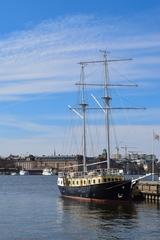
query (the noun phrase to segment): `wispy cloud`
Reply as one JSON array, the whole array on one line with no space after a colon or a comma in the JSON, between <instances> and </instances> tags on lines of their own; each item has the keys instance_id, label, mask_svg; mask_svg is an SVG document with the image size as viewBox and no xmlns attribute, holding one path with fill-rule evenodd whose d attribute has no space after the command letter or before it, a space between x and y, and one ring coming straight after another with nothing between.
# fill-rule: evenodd
<instances>
[{"instance_id":1,"label":"wispy cloud","mask_svg":"<svg viewBox=\"0 0 160 240\"><path fill-rule=\"evenodd\" d=\"M16 116L10 115L0 115L0 126L10 127L15 128L20 130L24 130L29 132L33 134L30 135L40 132L41 133L51 132L51 126L42 124L38 124L37 122L30 121L26 121L22 119L17 118Z\"/></svg>"},{"instance_id":2,"label":"wispy cloud","mask_svg":"<svg viewBox=\"0 0 160 240\"><path fill-rule=\"evenodd\" d=\"M81 129L79 128L72 129L72 131L66 131L66 126L60 127L56 126L53 131L39 134L35 134L35 133L31 136L26 136L6 137L0 138L1 150L1 155L7 155L11 153L15 154L28 153L37 155L42 154L53 154L55 149L57 154L82 154L82 146ZM140 125L134 125L122 126L116 125L116 132L117 136L115 140L115 132L111 128L111 138L112 136L111 145L111 153L115 153L116 151L115 147L117 142L120 149L121 153L124 153L122 147L127 146L129 151L134 149L129 148L135 147L134 151L141 153L145 153L152 154L153 130L159 134L160 132L160 125L152 125L148 126ZM105 138L104 134L105 134L103 126L96 127L95 125L91 125L88 131L87 136L87 155L97 155L101 153L106 146ZM159 150L159 143L155 142L155 154L160 155ZM92 135L89 134L92 133Z\"/></svg>"},{"instance_id":3,"label":"wispy cloud","mask_svg":"<svg viewBox=\"0 0 160 240\"><path fill-rule=\"evenodd\" d=\"M152 65L154 64L158 65L159 58L153 50L160 48L160 33L155 33L149 34L143 33L133 36L128 35L122 37L116 33L117 36L115 38L115 31L113 26L107 23L107 19L102 19L91 16L87 16L79 15L56 19L56 21L47 21L31 29L20 32L13 33L6 38L0 39L0 80L1 84L0 89L0 94L11 98L11 96L27 94L36 94L48 92L58 92L69 91L79 76L79 67L76 63L81 60L94 58L98 56L97 51L99 49L108 47L113 53L118 50L121 54L123 51L125 55L129 55L130 51L136 50L138 58L134 63L124 65L120 64L119 67L127 73L132 78L144 79L149 77L156 78L159 76L159 68ZM152 50L152 54L144 57L145 49ZM146 66L150 66L150 69L154 69L151 75L151 71L146 69Z\"/></svg>"}]
</instances>

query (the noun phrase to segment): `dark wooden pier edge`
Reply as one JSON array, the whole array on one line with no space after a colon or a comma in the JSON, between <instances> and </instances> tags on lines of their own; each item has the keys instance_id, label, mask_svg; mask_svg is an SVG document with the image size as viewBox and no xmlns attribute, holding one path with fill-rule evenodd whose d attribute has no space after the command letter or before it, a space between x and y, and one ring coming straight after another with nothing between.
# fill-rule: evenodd
<instances>
[{"instance_id":1,"label":"dark wooden pier edge","mask_svg":"<svg viewBox=\"0 0 160 240\"><path fill-rule=\"evenodd\" d=\"M132 192L132 196L133 200L144 200L144 199L149 201L160 202L160 181L138 181L133 187Z\"/></svg>"}]
</instances>

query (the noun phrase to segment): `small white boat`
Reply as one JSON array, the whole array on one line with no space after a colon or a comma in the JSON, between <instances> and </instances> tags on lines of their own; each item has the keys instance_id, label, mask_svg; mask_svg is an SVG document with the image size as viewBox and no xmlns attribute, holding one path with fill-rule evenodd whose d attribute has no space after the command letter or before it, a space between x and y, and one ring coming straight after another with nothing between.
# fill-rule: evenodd
<instances>
[{"instance_id":1,"label":"small white boat","mask_svg":"<svg viewBox=\"0 0 160 240\"><path fill-rule=\"evenodd\" d=\"M20 176L25 175L29 175L29 172L25 170L24 171L23 169L19 171L19 175L22 175Z\"/></svg>"},{"instance_id":2,"label":"small white boat","mask_svg":"<svg viewBox=\"0 0 160 240\"><path fill-rule=\"evenodd\" d=\"M18 175L17 172L12 172L11 175L13 176Z\"/></svg>"},{"instance_id":3,"label":"small white boat","mask_svg":"<svg viewBox=\"0 0 160 240\"><path fill-rule=\"evenodd\" d=\"M53 175L53 173L52 169L45 168L44 170L43 168L42 175L47 176Z\"/></svg>"},{"instance_id":4,"label":"small white boat","mask_svg":"<svg viewBox=\"0 0 160 240\"><path fill-rule=\"evenodd\" d=\"M124 175L124 170L123 169L119 169L119 173L120 175Z\"/></svg>"}]
</instances>

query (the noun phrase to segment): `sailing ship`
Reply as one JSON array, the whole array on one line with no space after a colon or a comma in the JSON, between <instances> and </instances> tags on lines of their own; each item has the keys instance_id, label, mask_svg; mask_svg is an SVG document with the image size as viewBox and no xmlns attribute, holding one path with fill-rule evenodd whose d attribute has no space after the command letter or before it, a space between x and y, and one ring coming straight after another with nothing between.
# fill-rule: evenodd
<instances>
[{"instance_id":1,"label":"sailing ship","mask_svg":"<svg viewBox=\"0 0 160 240\"><path fill-rule=\"evenodd\" d=\"M59 189L62 196L67 198L76 199L92 202L107 202L111 200L129 200L131 197L132 179L125 179L124 175L118 169L114 169L110 167L110 110L115 108L111 108L110 104L111 98L109 90L109 87L114 86L122 86L119 84L115 85L109 83L108 70L108 63L114 61L125 61L131 59L121 59L117 60L113 59L108 59L107 52L103 50L103 59L96 61L90 61L80 62L81 68L80 82L78 84L81 88L81 102L79 108L73 108L72 110L83 119L82 131L83 133L83 171L69 171L71 170L60 172L58 173L58 177L57 184ZM99 169L89 170L88 167L90 164L87 165L86 146L86 112L89 108L86 102L85 97L85 88L87 85L100 86L104 87L104 94L103 98L104 106L101 106L98 102L99 109L103 110L105 117L105 126L107 134L107 158L102 162L106 162L106 168L102 167ZM104 66L105 79L103 84L89 84L85 83L84 78L84 67L87 65L92 63L96 64L101 62ZM81 113L78 112L79 109L81 109ZM119 107L114 109L120 109Z\"/></svg>"}]
</instances>

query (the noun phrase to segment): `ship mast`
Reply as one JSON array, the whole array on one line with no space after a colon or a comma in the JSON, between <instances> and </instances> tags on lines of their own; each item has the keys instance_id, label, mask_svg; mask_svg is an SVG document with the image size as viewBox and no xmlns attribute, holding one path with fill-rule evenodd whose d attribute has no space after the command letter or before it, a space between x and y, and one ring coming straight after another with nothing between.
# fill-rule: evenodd
<instances>
[{"instance_id":1,"label":"ship mast","mask_svg":"<svg viewBox=\"0 0 160 240\"><path fill-rule=\"evenodd\" d=\"M77 112L75 108L73 109L72 110L83 119L83 169L84 173L87 169L86 160L86 110L89 109L93 109L93 110L97 109L101 109L104 111L105 115L105 123L106 137L107 155L107 160L103 162L107 162L107 168L110 169L110 111L111 109L115 110L126 109L126 110L133 109L137 110L140 109L144 109L146 108L132 107L125 107L127 108L119 107L110 107L110 102L112 98L110 97L109 92L109 87L126 87L124 86L131 87L136 87L139 85L135 84L110 84L109 81L109 76L108 63L126 61L132 60L131 58L113 59L108 59L107 56L107 51L105 50L106 51L101 51L103 54L103 58L102 60L88 61L78 62L81 66L81 71L80 82L75 85L80 85L82 88L81 104L80 105L82 111L82 115L81 115ZM101 108L88 108L88 104L86 104L84 95L85 91L85 86L102 86L104 90L104 94L103 98L104 102L104 106L101 106L97 99L96 101L100 107ZM103 84L91 83L85 83L84 78L85 78L84 73L84 67L89 64L97 64L98 63L104 64L104 82Z\"/></svg>"},{"instance_id":2,"label":"ship mast","mask_svg":"<svg viewBox=\"0 0 160 240\"><path fill-rule=\"evenodd\" d=\"M104 90L104 96L102 97L104 101L104 107L101 107L103 110L105 114L105 129L106 135L105 133L106 138L107 156L107 169L110 169L110 112L111 108L110 106L110 102L112 98L109 95L109 86L124 86L126 85L116 84L110 84L109 81L109 76L108 63L110 62L125 61L132 60L130 59L107 59L107 52L106 50L102 51L101 49L101 51L103 54L103 60L90 61L82 62L78 63L80 64L82 68L81 75L81 80L79 85L82 85L82 102L81 106L83 111L83 117L84 125L83 123L84 128L83 139L83 154L84 169L85 167L86 162L85 160L85 156L84 156L86 152L85 148L86 148L84 144L85 144L86 140L85 131L85 113L87 105L85 104L84 99L84 85L97 86L103 86ZM84 83L84 65L87 64L97 64L95 63L100 63L104 64L104 83L102 84L89 84ZM136 86L138 85L133 85ZM92 109L94 108L89 108Z\"/></svg>"},{"instance_id":3,"label":"ship mast","mask_svg":"<svg viewBox=\"0 0 160 240\"><path fill-rule=\"evenodd\" d=\"M87 171L86 162L86 107L88 106L85 102L85 89L84 78L85 80L84 70L85 64L83 63L81 63L81 68L80 83L82 87L81 97L81 101L80 106L82 110L83 127L83 172L86 172Z\"/></svg>"},{"instance_id":4,"label":"ship mast","mask_svg":"<svg viewBox=\"0 0 160 240\"><path fill-rule=\"evenodd\" d=\"M110 103L111 97L109 95L109 87L108 89L109 81L109 73L108 68L107 55L107 51L101 51L103 52L104 62L104 98L103 96L104 103L105 119L105 126L106 134L107 154L107 168L110 169L110 117L109 119L110 111Z\"/></svg>"}]
</instances>

